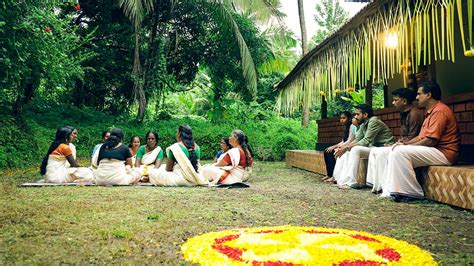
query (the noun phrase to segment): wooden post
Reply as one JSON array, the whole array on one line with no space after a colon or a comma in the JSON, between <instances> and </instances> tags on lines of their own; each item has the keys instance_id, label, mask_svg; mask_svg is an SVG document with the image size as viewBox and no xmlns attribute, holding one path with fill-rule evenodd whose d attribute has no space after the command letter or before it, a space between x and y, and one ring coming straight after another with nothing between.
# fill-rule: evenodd
<instances>
[{"instance_id":1,"label":"wooden post","mask_svg":"<svg viewBox=\"0 0 474 266\"><path fill-rule=\"evenodd\" d=\"M384 101L384 108L388 108L386 107L390 106L389 103L388 86L387 84L386 84L383 85Z\"/></svg>"},{"instance_id":2,"label":"wooden post","mask_svg":"<svg viewBox=\"0 0 474 266\"><path fill-rule=\"evenodd\" d=\"M324 95L320 96L322 97L321 108L321 119L323 119L327 118L327 102Z\"/></svg>"},{"instance_id":3,"label":"wooden post","mask_svg":"<svg viewBox=\"0 0 474 266\"><path fill-rule=\"evenodd\" d=\"M368 80L366 90L366 104L372 106L372 98L373 92L372 81L372 77Z\"/></svg>"}]
</instances>

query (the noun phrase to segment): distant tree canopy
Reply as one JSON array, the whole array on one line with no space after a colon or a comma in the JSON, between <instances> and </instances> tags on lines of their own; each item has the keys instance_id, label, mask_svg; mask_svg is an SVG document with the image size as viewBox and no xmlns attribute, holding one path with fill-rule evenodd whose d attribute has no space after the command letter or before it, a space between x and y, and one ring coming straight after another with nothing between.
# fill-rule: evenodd
<instances>
[{"instance_id":1,"label":"distant tree canopy","mask_svg":"<svg viewBox=\"0 0 474 266\"><path fill-rule=\"evenodd\" d=\"M21 115L23 106L27 105L34 97L45 104L54 103L71 104L77 107L87 107L117 115L136 115L143 120L145 112L157 112L166 108L171 109L181 101L189 105L189 97L182 96L179 101L168 101L178 93L192 93L202 98L189 110L216 120L221 119L229 105L254 103L259 104L265 103L264 109L271 110L275 95L273 87L296 62L297 55L290 50L296 45L293 34L284 27L271 28L263 33L257 26L257 20L280 14L276 10L279 1L236 1L234 6L216 1L195 1L147 0L140 13L141 19L138 27L129 7L137 2L122 0L83 0L76 4L66 3L60 4L37 0L22 1L6 0L0 6L0 34L6 38L0 38L0 104L14 114ZM242 12L240 8L252 8L262 10L263 5L275 7L272 12ZM258 75L255 86L252 75Z\"/></svg>"},{"instance_id":2,"label":"distant tree canopy","mask_svg":"<svg viewBox=\"0 0 474 266\"><path fill-rule=\"evenodd\" d=\"M83 63L92 56L92 51L80 48L89 41L87 37L83 38L77 32L77 28L70 24L71 17L59 12L53 12L55 6L39 0L31 0L27 3L10 0L5 0L0 5L0 48L0 87L1 91L0 102L10 108L11 112L18 115L22 113L23 107L41 89L44 96L57 101L63 100L62 96L70 93L75 82L85 79Z\"/></svg>"},{"instance_id":3,"label":"distant tree canopy","mask_svg":"<svg viewBox=\"0 0 474 266\"><path fill-rule=\"evenodd\" d=\"M321 0L316 5L316 10L314 18L319 27L316 33L312 38L310 44L311 49L315 47L332 34L346 21L348 17L348 13L343 9L338 0Z\"/></svg>"}]
</instances>

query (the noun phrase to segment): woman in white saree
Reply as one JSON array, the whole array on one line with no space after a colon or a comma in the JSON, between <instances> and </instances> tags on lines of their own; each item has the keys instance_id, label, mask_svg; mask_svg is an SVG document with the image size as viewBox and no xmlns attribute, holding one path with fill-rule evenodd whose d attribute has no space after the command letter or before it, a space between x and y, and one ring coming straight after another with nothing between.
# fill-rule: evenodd
<instances>
[{"instance_id":1,"label":"woman in white saree","mask_svg":"<svg viewBox=\"0 0 474 266\"><path fill-rule=\"evenodd\" d=\"M66 126L57 130L55 137L55 139L50 146L47 153L42 162L41 166L40 173L45 176L45 182L50 183L67 183L75 181L84 181L88 182L94 180L92 172L89 168L79 167L79 165L75 159L73 152L68 144L70 143L73 138L72 135L75 130L75 136L77 136L77 132L74 128Z\"/></svg>"},{"instance_id":2,"label":"woman in white saree","mask_svg":"<svg viewBox=\"0 0 474 266\"><path fill-rule=\"evenodd\" d=\"M215 163L222 158L225 153L232 148L232 147L229 142L229 138L227 137L225 137L221 139L220 144L221 149L217 154L214 160L213 159L213 163Z\"/></svg>"},{"instance_id":3,"label":"woman in white saree","mask_svg":"<svg viewBox=\"0 0 474 266\"><path fill-rule=\"evenodd\" d=\"M128 146L130 150L132 157L132 167L135 167L136 165L137 154L140 147L141 141L140 137L136 135L135 135L131 137L130 142Z\"/></svg>"},{"instance_id":4,"label":"woman in white saree","mask_svg":"<svg viewBox=\"0 0 474 266\"><path fill-rule=\"evenodd\" d=\"M166 149L166 153L168 157L167 164L160 167L159 171L149 173L150 183L166 186L187 186L208 185L207 180L202 177L199 173L200 148L194 141L192 134L192 128L188 125L181 125L178 130L176 138L177 138L177 142Z\"/></svg>"},{"instance_id":5,"label":"woman in white saree","mask_svg":"<svg viewBox=\"0 0 474 266\"><path fill-rule=\"evenodd\" d=\"M163 151L160 146L157 146L158 134L154 131L148 131L145 137L146 143L147 144L140 147L137 152L136 157L135 166L134 170L139 173L142 177L141 182L149 182L149 174L156 174L161 166L161 162L164 156Z\"/></svg>"},{"instance_id":6,"label":"woman in white saree","mask_svg":"<svg viewBox=\"0 0 474 266\"><path fill-rule=\"evenodd\" d=\"M118 128L113 128L111 132L110 136L104 144L100 147L99 152L97 152L93 159L93 164L97 166L97 168L94 172L95 178L95 182L99 185L126 185L138 182L140 176L132 171L131 166L131 158L132 156L128 147L122 144L124 136L122 129Z\"/></svg>"},{"instance_id":7,"label":"woman in white saree","mask_svg":"<svg viewBox=\"0 0 474 266\"><path fill-rule=\"evenodd\" d=\"M219 159L216 163L207 165L203 167L203 176L212 184L231 184L248 181L252 172L252 168L253 161L247 136L240 130L234 130L229 138L229 143L233 148L228 151L222 156Z\"/></svg>"}]
</instances>

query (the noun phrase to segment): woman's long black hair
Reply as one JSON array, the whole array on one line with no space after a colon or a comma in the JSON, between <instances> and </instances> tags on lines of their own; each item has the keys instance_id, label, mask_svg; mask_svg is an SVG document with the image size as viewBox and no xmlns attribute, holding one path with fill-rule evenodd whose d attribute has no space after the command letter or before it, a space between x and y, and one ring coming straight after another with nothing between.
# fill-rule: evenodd
<instances>
[{"instance_id":1,"label":"woman's long black hair","mask_svg":"<svg viewBox=\"0 0 474 266\"><path fill-rule=\"evenodd\" d=\"M141 140L139 136L137 135L135 135L131 137L128 147L131 148L133 147L133 142L135 138L138 138L140 142L141 145Z\"/></svg>"},{"instance_id":2,"label":"woman's long black hair","mask_svg":"<svg viewBox=\"0 0 474 266\"><path fill-rule=\"evenodd\" d=\"M249 142L248 138L244 133L243 131L239 130L234 130L233 129L232 134L236 136L238 142L242 148L244 152L246 161L246 166L249 166L249 157L251 156L252 152L250 145L247 143Z\"/></svg>"},{"instance_id":3,"label":"woman's long black hair","mask_svg":"<svg viewBox=\"0 0 474 266\"><path fill-rule=\"evenodd\" d=\"M183 143L188 150L189 154L191 163L196 172L198 171L198 163L197 156L195 152L195 142L193 138L192 132L192 128L188 125L184 124L186 125L183 125L179 126L178 132L180 133L181 139Z\"/></svg>"},{"instance_id":4,"label":"woman's long black hair","mask_svg":"<svg viewBox=\"0 0 474 266\"><path fill-rule=\"evenodd\" d=\"M145 144L147 144L148 140L148 136L151 134L153 134L155 138L155 145L158 146L158 141L159 137L157 132L153 130L149 131L148 131L145 136Z\"/></svg>"},{"instance_id":5,"label":"woman's long black hair","mask_svg":"<svg viewBox=\"0 0 474 266\"><path fill-rule=\"evenodd\" d=\"M229 138L227 137L225 137L221 139L225 142L225 143L227 147L228 150L232 148L231 144L230 146Z\"/></svg>"},{"instance_id":6,"label":"woman's long black hair","mask_svg":"<svg viewBox=\"0 0 474 266\"><path fill-rule=\"evenodd\" d=\"M58 128L56 132L54 141L51 144L47 152L42 161L42 163L40 168L40 172L41 176L46 174L46 169L49 155L61 144L66 144L69 138L69 137L73 131L72 127L61 127L63 128Z\"/></svg>"},{"instance_id":7,"label":"woman's long black hair","mask_svg":"<svg viewBox=\"0 0 474 266\"><path fill-rule=\"evenodd\" d=\"M108 149L113 148L119 144L124 138L124 133L122 129L118 128L113 128L110 132L110 136L104 143L102 147L102 148L106 148Z\"/></svg>"},{"instance_id":8,"label":"woman's long black hair","mask_svg":"<svg viewBox=\"0 0 474 266\"><path fill-rule=\"evenodd\" d=\"M70 129L71 130L71 134L75 129L76 131L76 128L72 126L65 126L64 128ZM69 139L69 136L68 137Z\"/></svg>"},{"instance_id":9,"label":"woman's long black hair","mask_svg":"<svg viewBox=\"0 0 474 266\"><path fill-rule=\"evenodd\" d=\"M343 139L344 143L348 139L350 131L350 128L352 124L352 115L349 111L345 111L340 114L341 115L345 115L347 118L347 120L344 126L345 126L343 135Z\"/></svg>"},{"instance_id":10,"label":"woman's long black hair","mask_svg":"<svg viewBox=\"0 0 474 266\"><path fill-rule=\"evenodd\" d=\"M98 161L98 165L99 163L103 158L101 154L102 150L107 149L111 149L118 145L124 138L125 137L124 134L123 130L119 128L113 128L110 132L110 136L104 143L101 147L99 151Z\"/></svg>"}]
</instances>

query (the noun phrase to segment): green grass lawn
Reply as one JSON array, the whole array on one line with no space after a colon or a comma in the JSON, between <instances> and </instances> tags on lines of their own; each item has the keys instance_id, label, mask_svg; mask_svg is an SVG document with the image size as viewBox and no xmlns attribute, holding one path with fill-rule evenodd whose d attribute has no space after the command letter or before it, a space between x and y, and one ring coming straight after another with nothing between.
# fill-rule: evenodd
<instances>
[{"instance_id":1,"label":"green grass lawn","mask_svg":"<svg viewBox=\"0 0 474 266\"><path fill-rule=\"evenodd\" d=\"M37 178L37 169L1 170L0 221L0 264L116 264L186 264L180 253L180 246L188 238L205 232L243 227L283 225L317 226L357 230L384 235L409 242L431 252L436 261L446 265L459 264L474 264L474 217L472 212L452 208L446 205L425 201L414 203L396 203L376 197L368 190L340 190L336 187L322 183L319 175L301 170L286 168L284 163L265 163L259 162L255 165L250 188L242 189L140 187L65 187L19 188L17 184Z\"/></svg>"}]
</instances>

